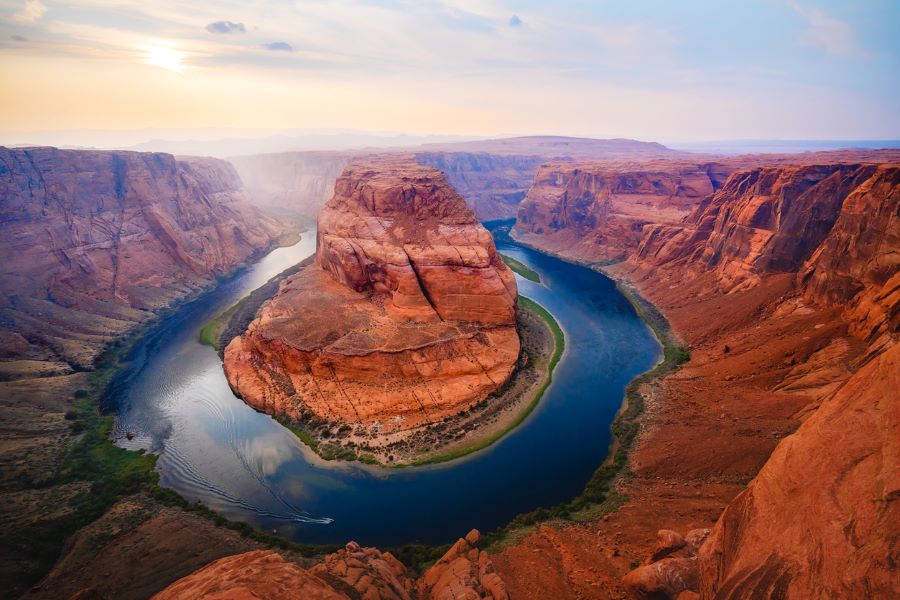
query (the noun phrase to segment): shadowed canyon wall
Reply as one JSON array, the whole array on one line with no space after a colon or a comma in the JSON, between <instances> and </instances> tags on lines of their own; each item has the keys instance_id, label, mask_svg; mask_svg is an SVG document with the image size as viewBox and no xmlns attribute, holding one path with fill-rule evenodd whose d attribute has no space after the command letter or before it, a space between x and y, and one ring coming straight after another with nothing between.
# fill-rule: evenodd
<instances>
[{"instance_id":1,"label":"shadowed canyon wall","mask_svg":"<svg viewBox=\"0 0 900 600\"><path fill-rule=\"evenodd\" d=\"M178 159L166 154L56 150L52 148L4 149L0 149L0 229L0 253L6 261L0 283L0 320L5 354L23 359L55 362L60 370L89 367L101 346L167 305L199 291L249 259L272 247L282 232L278 225L249 205L235 170L222 160L200 158ZM29 364L18 363L27 372Z\"/></svg>"}]
</instances>

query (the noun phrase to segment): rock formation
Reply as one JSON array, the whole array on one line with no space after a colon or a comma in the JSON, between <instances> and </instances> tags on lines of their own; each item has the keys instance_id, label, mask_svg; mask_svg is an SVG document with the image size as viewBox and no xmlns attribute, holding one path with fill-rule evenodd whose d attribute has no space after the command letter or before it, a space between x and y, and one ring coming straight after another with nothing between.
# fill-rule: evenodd
<instances>
[{"instance_id":1,"label":"rock formation","mask_svg":"<svg viewBox=\"0 0 900 600\"><path fill-rule=\"evenodd\" d=\"M643 236L643 227L652 224L679 222L704 198L718 188L735 167L732 163L661 161L633 163L568 161L546 163L538 169L533 184L519 208L514 236L524 242L580 259L610 262L622 260L636 249Z\"/></svg>"},{"instance_id":2,"label":"rock formation","mask_svg":"<svg viewBox=\"0 0 900 600\"><path fill-rule=\"evenodd\" d=\"M834 327L833 332L808 347L809 334L786 339L792 351L783 371L770 374L771 388L803 394L807 404L798 413L806 417L798 431L782 440L751 483L728 505L699 554L699 573L693 591L715 598L776 597L886 597L899 592L894 563L900 537L900 513L895 503L900 494L900 404L897 397L900 326L900 278L900 164L826 164L758 168L734 174L723 188L705 200L682 226L660 226L649 231L636 259L637 271L651 272L675 293L696 285L706 286L704 294L731 297L736 307L743 295L758 294L780 278L784 284L757 309L757 323L821 314L817 328ZM631 573L625 583L643 579L647 568Z\"/></svg>"},{"instance_id":3,"label":"rock formation","mask_svg":"<svg viewBox=\"0 0 900 600\"><path fill-rule=\"evenodd\" d=\"M227 163L213 159L177 159L167 154L62 150L51 148L0 149L0 252L5 262L0 284L0 324L5 352L22 361L37 360L59 365L60 370L88 367L104 343L125 332L157 310L207 286L253 256L272 247L281 231L277 224L248 205L237 174Z\"/></svg>"},{"instance_id":4,"label":"rock formation","mask_svg":"<svg viewBox=\"0 0 900 600\"><path fill-rule=\"evenodd\" d=\"M293 598L331 600L362 599L375 600L509 600L505 585L496 573L488 555L476 548L480 533L474 530L460 540L417 581L393 555L373 548L363 548L354 542L348 543L344 549L326 556L322 562L308 569L286 560L275 551L255 551L220 559L174 583L154 596L152 600L200 600L206 598L256 598L270 600Z\"/></svg>"},{"instance_id":5,"label":"rock formation","mask_svg":"<svg viewBox=\"0 0 900 600\"><path fill-rule=\"evenodd\" d=\"M323 205L333 194L335 181L355 154L348 152L311 152L290 152L241 156L229 158L243 181L252 200L257 205L300 214L314 219Z\"/></svg>"},{"instance_id":6,"label":"rock formation","mask_svg":"<svg viewBox=\"0 0 900 600\"><path fill-rule=\"evenodd\" d=\"M529 155L500 155L483 152L421 152L414 155L419 164L437 168L443 171L449 182L465 199L477 217L482 221L515 218L519 205L532 182L535 170L542 160L541 156Z\"/></svg>"},{"instance_id":7,"label":"rock formation","mask_svg":"<svg viewBox=\"0 0 900 600\"><path fill-rule=\"evenodd\" d=\"M511 376L520 349L515 324L516 287L514 277L496 252L491 237L439 171L402 160L384 159L351 165L337 181L334 196L319 214L316 264L289 278L244 334L230 342L225 351L225 369L231 386L251 405L266 412L284 415L296 420L312 417L329 422L359 424L377 433L404 430L448 417L485 398Z\"/></svg>"}]
</instances>

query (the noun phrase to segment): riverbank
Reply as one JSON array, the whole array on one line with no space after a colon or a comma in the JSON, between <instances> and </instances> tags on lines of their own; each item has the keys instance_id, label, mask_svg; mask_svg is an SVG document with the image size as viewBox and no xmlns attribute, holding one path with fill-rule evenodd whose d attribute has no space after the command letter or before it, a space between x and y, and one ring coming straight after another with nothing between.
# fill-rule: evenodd
<instances>
[{"instance_id":1,"label":"riverbank","mask_svg":"<svg viewBox=\"0 0 900 600\"><path fill-rule=\"evenodd\" d=\"M110 437L114 427L113 407L106 405L106 389L113 377L128 368L124 357L135 342L186 304L196 301L262 258L265 252L258 252L233 269L230 275L217 278L205 286L185 291L183 295L122 331L101 346L99 336L83 336L93 345L91 362L81 367L69 367L64 371L41 370L42 375L5 372L0 385L5 435L0 467L3 474L0 490L4 501L3 520L5 524L0 535L0 583L16 598L49 572L74 535L97 520L112 506L155 484L155 456L121 450ZM292 232L274 240L269 250L297 241L298 233ZM97 319L84 312L85 318Z\"/></svg>"},{"instance_id":2,"label":"riverbank","mask_svg":"<svg viewBox=\"0 0 900 600\"><path fill-rule=\"evenodd\" d=\"M615 282L617 290L626 298L642 321L652 332L662 347L662 357L653 368L637 376L626 386L621 405L610 427L612 439L606 459L594 473L580 494L570 501L553 506L540 508L517 516L506 525L483 536L484 543L494 551L498 551L533 531L536 526L549 521L570 522L593 521L615 510L628 499L619 493L617 482L628 475L629 459L640 430L640 419L645 409L644 394L660 385L664 378L676 371L690 359L690 352L677 336L663 313L624 279L606 271L610 264L581 261L542 249L515 239L510 234L511 222L495 222L492 234L516 244L563 261L597 271Z\"/></svg>"}]
</instances>

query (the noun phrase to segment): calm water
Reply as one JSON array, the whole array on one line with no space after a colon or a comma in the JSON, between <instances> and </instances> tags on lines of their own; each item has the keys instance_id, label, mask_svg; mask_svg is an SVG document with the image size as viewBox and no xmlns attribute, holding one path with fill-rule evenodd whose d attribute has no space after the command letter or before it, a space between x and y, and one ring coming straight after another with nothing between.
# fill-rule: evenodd
<instances>
[{"instance_id":1,"label":"calm water","mask_svg":"<svg viewBox=\"0 0 900 600\"><path fill-rule=\"evenodd\" d=\"M387 546L415 541L434 543L450 542L474 527L487 531L505 523L517 514L573 498L605 458L610 440L609 426L621 402L625 385L637 374L650 368L660 356L659 345L609 279L594 272L507 242L498 242L498 248L542 274L543 286L518 278L519 292L538 301L553 314L566 332L566 351L541 404L528 421L491 448L462 460L426 468L395 470L321 461L275 420L248 407L230 392L216 351L195 341L199 330L207 320L273 276L314 252L314 230L291 248L278 249L207 296L188 305L139 343L130 357L132 368L115 383L111 399L118 410L117 440L124 448L142 448L158 453L161 482L193 500L200 500L231 519L246 521L300 542L337 544L352 539L364 544ZM126 430L137 434L130 441L125 438Z\"/></svg>"}]
</instances>

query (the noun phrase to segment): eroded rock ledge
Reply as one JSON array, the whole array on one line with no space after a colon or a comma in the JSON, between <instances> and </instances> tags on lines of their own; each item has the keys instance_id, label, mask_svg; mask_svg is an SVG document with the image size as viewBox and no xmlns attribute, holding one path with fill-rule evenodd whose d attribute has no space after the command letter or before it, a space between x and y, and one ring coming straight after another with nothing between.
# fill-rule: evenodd
<instances>
[{"instance_id":1,"label":"eroded rock ledge","mask_svg":"<svg viewBox=\"0 0 900 600\"><path fill-rule=\"evenodd\" d=\"M519 356L520 344L515 324L517 291L513 274L498 256L491 237L439 171L404 160L380 158L350 165L336 183L335 194L319 214L316 264L285 280L280 290L241 336L232 340L225 350L225 370L230 384L247 402L259 410L297 420L313 418L347 425L361 431L390 434L434 423L478 403L509 380Z\"/></svg>"}]
</instances>

